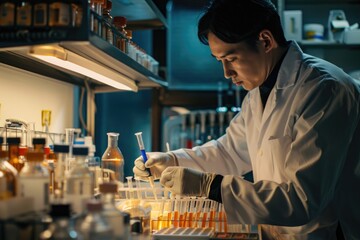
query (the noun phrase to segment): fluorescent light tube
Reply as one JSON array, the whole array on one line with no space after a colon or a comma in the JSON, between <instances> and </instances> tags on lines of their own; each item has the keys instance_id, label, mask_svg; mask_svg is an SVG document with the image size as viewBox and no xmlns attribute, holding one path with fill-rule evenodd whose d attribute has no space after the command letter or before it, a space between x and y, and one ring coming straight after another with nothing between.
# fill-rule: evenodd
<instances>
[{"instance_id":1,"label":"fluorescent light tube","mask_svg":"<svg viewBox=\"0 0 360 240\"><path fill-rule=\"evenodd\" d=\"M83 75L107 85L116 88L116 89L133 91L137 92L138 88L134 81L122 74L114 71L99 64L93 62L81 56L70 51L66 51L66 50L58 46L48 46L36 46L31 48L29 54L34 57L46 62L54 65Z\"/></svg>"}]
</instances>

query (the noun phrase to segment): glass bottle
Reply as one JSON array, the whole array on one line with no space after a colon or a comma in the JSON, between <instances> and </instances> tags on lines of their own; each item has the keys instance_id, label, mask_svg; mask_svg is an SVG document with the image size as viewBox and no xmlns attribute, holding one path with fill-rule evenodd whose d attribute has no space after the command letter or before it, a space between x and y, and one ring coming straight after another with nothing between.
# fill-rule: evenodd
<instances>
[{"instance_id":1,"label":"glass bottle","mask_svg":"<svg viewBox=\"0 0 360 240\"><path fill-rule=\"evenodd\" d=\"M23 163L19 158L19 152L20 138L16 137L9 137L8 139L7 137L8 149L9 159L9 163L13 166L14 166L17 171L20 172L24 165L24 161Z\"/></svg>"},{"instance_id":2,"label":"glass bottle","mask_svg":"<svg viewBox=\"0 0 360 240\"><path fill-rule=\"evenodd\" d=\"M102 13L103 18L102 37L103 38L109 42L111 44L113 44L113 32L111 27L113 19L110 13L112 8L112 1L110 0L105 0L103 6L103 15Z\"/></svg>"},{"instance_id":3,"label":"glass bottle","mask_svg":"<svg viewBox=\"0 0 360 240\"><path fill-rule=\"evenodd\" d=\"M109 224L112 227L114 235L114 240L119 240L124 239L124 214L116 208L115 203L115 195L117 194L118 186L115 182L104 182L106 183L101 183L99 186L99 190L101 194L101 200L103 205L103 209L102 213Z\"/></svg>"},{"instance_id":4,"label":"glass bottle","mask_svg":"<svg viewBox=\"0 0 360 240\"><path fill-rule=\"evenodd\" d=\"M49 26L69 26L71 17L70 14L70 6L67 2L61 1L53 1L53 2L49 4Z\"/></svg>"},{"instance_id":5,"label":"glass bottle","mask_svg":"<svg viewBox=\"0 0 360 240\"><path fill-rule=\"evenodd\" d=\"M0 201L2 200L6 200L15 197L17 194L18 171L9 163L7 162L8 156L8 155L7 151L3 151L0 147ZM3 142L3 138L1 136L0 138L0 146L1 146Z\"/></svg>"},{"instance_id":6,"label":"glass bottle","mask_svg":"<svg viewBox=\"0 0 360 240\"><path fill-rule=\"evenodd\" d=\"M55 144L54 147L54 152L56 156L57 162L54 173L54 181L58 183L55 187L54 194L56 197L58 196L63 199L63 195L65 190L65 185L66 165L66 156L69 152L69 145L65 144Z\"/></svg>"},{"instance_id":7,"label":"glass bottle","mask_svg":"<svg viewBox=\"0 0 360 240\"><path fill-rule=\"evenodd\" d=\"M29 26L31 25L32 15L31 5L29 1L19 1L19 3L16 10L16 22L18 26Z\"/></svg>"},{"instance_id":8,"label":"glass bottle","mask_svg":"<svg viewBox=\"0 0 360 240\"><path fill-rule=\"evenodd\" d=\"M79 214L83 212L85 204L84 203L88 200L92 198L93 194L93 190L92 175L86 163L86 158L88 154L88 147L73 147L73 154L75 157L75 162L73 168L69 172L66 177L66 197L69 201L73 203L73 209L75 213Z\"/></svg>"},{"instance_id":9,"label":"glass bottle","mask_svg":"<svg viewBox=\"0 0 360 240\"><path fill-rule=\"evenodd\" d=\"M52 219L52 222L47 229L40 234L40 240L69 240L82 239L78 232L73 228L70 217L71 215L71 205L68 203L55 203L51 205L50 215Z\"/></svg>"},{"instance_id":10,"label":"glass bottle","mask_svg":"<svg viewBox=\"0 0 360 240\"><path fill-rule=\"evenodd\" d=\"M77 1L72 2L71 6L72 10L72 24L70 24L74 27L80 27L82 23L83 13L82 2L81 0L77 0Z\"/></svg>"},{"instance_id":11,"label":"glass bottle","mask_svg":"<svg viewBox=\"0 0 360 240\"><path fill-rule=\"evenodd\" d=\"M46 166L49 172L49 183L50 181L49 188L49 193L52 195L54 195L54 190L58 188L57 185L58 183L55 178L55 170L57 162L57 157L55 153L53 152L51 152L47 155L45 160Z\"/></svg>"},{"instance_id":12,"label":"glass bottle","mask_svg":"<svg viewBox=\"0 0 360 240\"><path fill-rule=\"evenodd\" d=\"M121 16L117 16L113 18L113 23L117 30L118 30L116 36L116 47L120 49L123 52L128 54L127 47L128 38L127 36L127 32L125 29L127 23L127 19L125 17Z\"/></svg>"},{"instance_id":13,"label":"glass bottle","mask_svg":"<svg viewBox=\"0 0 360 240\"><path fill-rule=\"evenodd\" d=\"M8 1L0 4L0 26L14 26L15 20L15 4L10 1Z\"/></svg>"},{"instance_id":14,"label":"glass bottle","mask_svg":"<svg viewBox=\"0 0 360 240\"><path fill-rule=\"evenodd\" d=\"M118 146L118 141L119 133L110 132L106 134L108 135L108 144L107 148L102 156L103 181L120 181L122 184L124 180L124 158Z\"/></svg>"},{"instance_id":15,"label":"glass bottle","mask_svg":"<svg viewBox=\"0 0 360 240\"><path fill-rule=\"evenodd\" d=\"M111 227L106 220L102 214L102 210L103 208L102 203L98 200L93 199L87 202L87 211L88 211L85 217L80 226L80 232L83 236L85 240L99 240L97 239L106 240L112 240L113 238L113 232Z\"/></svg>"},{"instance_id":16,"label":"glass bottle","mask_svg":"<svg viewBox=\"0 0 360 240\"><path fill-rule=\"evenodd\" d=\"M49 202L49 171L41 164L44 160L44 154L40 152L29 151L26 155L27 160L24 166L19 174L19 179L21 192L21 196L28 197L32 197L34 200L34 211L39 211L46 210L48 206Z\"/></svg>"},{"instance_id":17,"label":"glass bottle","mask_svg":"<svg viewBox=\"0 0 360 240\"><path fill-rule=\"evenodd\" d=\"M34 10L33 8L34 13L33 16L33 25L36 27L45 27L47 24L47 13L48 13L47 9L47 5L46 1L37 1L33 6Z\"/></svg>"}]
</instances>

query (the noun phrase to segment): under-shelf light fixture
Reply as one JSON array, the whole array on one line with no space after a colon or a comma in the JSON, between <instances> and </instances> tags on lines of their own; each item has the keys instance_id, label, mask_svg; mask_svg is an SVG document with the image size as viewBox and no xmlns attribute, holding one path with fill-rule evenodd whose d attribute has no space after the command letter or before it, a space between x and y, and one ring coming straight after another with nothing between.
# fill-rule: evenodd
<instances>
[{"instance_id":1,"label":"under-shelf light fixture","mask_svg":"<svg viewBox=\"0 0 360 240\"><path fill-rule=\"evenodd\" d=\"M126 76L118 72L116 72L97 63L92 62L92 61L77 54L67 50L59 46L51 45L44 45L42 46L35 46L30 48L29 55L51 64L77 73L83 75L107 85L121 90L125 90L137 92L138 87L134 81Z\"/></svg>"}]
</instances>

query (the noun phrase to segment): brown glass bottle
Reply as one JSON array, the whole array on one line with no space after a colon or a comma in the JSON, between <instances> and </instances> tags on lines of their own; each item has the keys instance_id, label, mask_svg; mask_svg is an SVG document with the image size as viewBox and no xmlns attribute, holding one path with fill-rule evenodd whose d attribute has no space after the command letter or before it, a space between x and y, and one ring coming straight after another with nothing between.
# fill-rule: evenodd
<instances>
[{"instance_id":1,"label":"brown glass bottle","mask_svg":"<svg viewBox=\"0 0 360 240\"><path fill-rule=\"evenodd\" d=\"M0 148L0 201L9 199L15 197L17 194L18 173L16 169L7 161L8 157L8 153ZM0 138L0 145L2 145L2 138Z\"/></svg>"},{"instance_id":2,"label":"brown glass bottle","mask_svg":"<svg viewBox=\"0 0 360 240\"><path fill-rule=\"evenodd\" d=\"M20 172L24 165L24 161L23 163L19 158L19 152L20 138L16 137L11 137L7 138L8 149L8 153L9 163L19 172Z\"/></svg>"},{"instance_id":3,"label":"brown glass bottle","mask_svg":"<svg viewBox=\"0 0 360 240\"><path fill-rule=\"evenodd\" d=\"M9 2L1 3L0 6L0 26L14 26L15 20L15 4L8 1Z\"/></svg>"},{"instance_id":4,"label":"brown glass bottle","mask_svg":"<svg viewBox=\"0 0 360 240\"><path fill-rule=\"evenodd\" d=\"M31 26L32 14L31 5L29 1L19 1L19 4L17 5L16 12L16 22L18 26L27 26L25 27Z\"/></svg>"}]
</instances>

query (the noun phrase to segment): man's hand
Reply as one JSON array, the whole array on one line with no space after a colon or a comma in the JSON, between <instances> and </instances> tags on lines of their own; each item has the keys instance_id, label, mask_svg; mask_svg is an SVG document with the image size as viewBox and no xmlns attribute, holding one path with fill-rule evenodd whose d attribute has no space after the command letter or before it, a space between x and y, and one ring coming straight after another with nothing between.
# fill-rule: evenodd
<instances>
[{"instance_id":1,"label":"man's hand","mask_svg":"<svg viewBox=\"0 0 360 240\"><path fill-rule=\"evenodd\" d=\"M147 169L147 168L151 170L151 174L155 180L160 178L161 174L167 167L172 166L176 166L177 164L175 157L172 153L168 152L167 153L157 152L148 152L147 155L148 159L144 165L144 162L142 156L138 157L134 162L133 173L134 171L135 177L138 177L143 180L148 180L149 173Z\"/></svg>"},{"instance_id":2,"label":"man's hand","mask_svg":"<svg viewBox=\"0 0 360 240\"><path fill-rule=\"evenodd\" d=\"M169 189L172 193L181 195L190 196L199 196L208 197L210 189L211 184L214 179L216 175L215 173L210 173L200 172L189 168L179 167L167 167L163 172L160 179L160 183L165 187Z\"/></svg>"}]
</instances>

